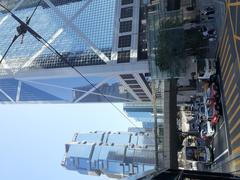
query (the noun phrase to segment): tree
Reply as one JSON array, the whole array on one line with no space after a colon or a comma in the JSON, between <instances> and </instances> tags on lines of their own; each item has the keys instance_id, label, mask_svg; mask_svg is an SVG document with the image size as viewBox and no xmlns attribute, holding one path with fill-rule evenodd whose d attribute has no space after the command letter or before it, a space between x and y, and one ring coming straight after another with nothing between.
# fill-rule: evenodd
<instances>
[{"instance_id":1,"label":"tree","mask_svg":"<svg viewBox=\"0 0 240 180\"><path fill-rule=\"evenodd\" d=\"M184 44L185 54L188 56L197 56L195 57L200 58L205 57L208 49L208 40L203 38L203 36L200 30L201 29L193 28L192 29L186 30L184 32Z\"/></svg>"},{"instance_id":2,"label":"tree","mask_svg":"<svg viewBox=\"0 0 240 180\"><path fill-rule=\"evenodd\" d=\"M164 30L159 32L158 39L158 43L156 51L156 63L161 71L169 72L171 76L174 76L180 73L180 70L184 68L185 66L183 61L184 57L184 30L181 28L177 28L175 29L170 29Z\"/></svg>"}]
</instances>

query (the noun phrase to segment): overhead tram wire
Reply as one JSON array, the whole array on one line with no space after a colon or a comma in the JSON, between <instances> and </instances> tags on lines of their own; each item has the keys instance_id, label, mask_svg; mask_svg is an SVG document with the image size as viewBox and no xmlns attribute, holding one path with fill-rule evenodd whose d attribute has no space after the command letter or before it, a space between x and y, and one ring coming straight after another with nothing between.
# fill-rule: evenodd
<instances>
[{"instance_id":1,"label":"overhead tram wire","mask_svg":"<svg viewBox=\"0 0 240 180\"><path fill-rule=\"evenodd\" d=\"M9 46L2 57L1 56L0 64L1 64L3 60L6 56L8 52L16 40L21 36L22 36L22 39L21 44L23 43L23 39L25 34L26 34L27 31L23 31L26 30L21 26L23 25L21 25L17 27L17 30L18 34L14 36ZM32 18L40 4L42 0L39 0L39 1L33 11L30 17L28 17L27 16L26 23L28 26ZM8 9L7 11L9 12Z\"/></svg>"},{"instance_id":2,"label":"overhead tram wire","mask_svg":"<svg viewBox=\"0 0 240 180\"><path fill-rule=\"evenodd\" d=\"M94 84L89 80L74 66L63 56L49 43L41 36L35 31L30 27L29 26L29 25L25 23L14 14L7 8L0 3L0 6L6 10L6 11L10 13L13 18L26 30L41 43L45 46L51 51L55 54L59 56L61 60L74 70L87 82L100 94L106 99L106 101L112 105L127 121L135 127L137 127L135 123L134 123L114 104L97 88L96 88Z\"/></svg>"}]
</instances>

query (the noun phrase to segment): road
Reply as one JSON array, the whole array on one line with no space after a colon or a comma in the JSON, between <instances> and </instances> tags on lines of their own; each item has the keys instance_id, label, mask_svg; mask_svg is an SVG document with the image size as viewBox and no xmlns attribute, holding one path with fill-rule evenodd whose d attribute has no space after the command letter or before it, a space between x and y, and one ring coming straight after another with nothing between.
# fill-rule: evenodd
<instances>
[{"instance_id":1,"label":"road","mask_svg":"<svg viewBox=\"0 0 240 180\"><path fill-rule=\"evenodd\" d=\"M216 154L223 155L218 159L216 161L216 155L215 156L215 161L218 162L220 158L222 160L229 156L236 156L240 155L240 58L240 1L236 0L228 0L226 3L226 8L225 25L223 26L221 39L218 47L217 54L218 60L220 67L220 81L222 97L224 119L223 124L219 123L220 125L217 131L216 139L214 143L215 149L220 148ZM236 158L230 162L229 169L231 171L236 171L240 170L240 158ZM220 140L225 137L227 138L226 145L221 145L219 144L224 141ZM225 136L221 134L225 132Z\"/></svg>"}]
</instances>

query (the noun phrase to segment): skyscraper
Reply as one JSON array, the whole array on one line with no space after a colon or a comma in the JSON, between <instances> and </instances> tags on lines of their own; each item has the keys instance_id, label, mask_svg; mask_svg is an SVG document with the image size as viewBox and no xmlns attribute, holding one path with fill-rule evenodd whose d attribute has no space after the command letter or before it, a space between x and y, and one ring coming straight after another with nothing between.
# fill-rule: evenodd
<instances>
[{"instance_id":1,"label":"skyscraper","mask_svg":"<svg viewBox=\"0 0 240 180\"><path fill-rule=\"evenodd\" d=\"M70 1L42 0L29 25L45 39L58 51L65 57L68 62L79 70L96 87L102 89L105 95L115 101L151 101L151 91L146 77L149 72L147 59L146 24L146 11L144 3L139 0L72 0ZM16 79L19 83L12 85L8 88L20 89L22 92L21 83L27 84L67 102L94 102L105 101L98 97L102 94L91 86L71 68L58 57L35 39L28 32L23 39L23 45L18 39L14 44L0 66L0 81L9 78ZM0 27L1 31L0 42L0 57L4 54L13 37L16 32L17 22L3 10L0 9ZM38 1L31 1L27 0L17 1L11 0L2 2L23 21L30 16ZM0 86L1 91L0 94L5 97L9 92ZM16 97L21 95L16 92L13 96L12 100L17 101ZM113 91L104 91L107 87L115 89ZM1 101L10 102L9 98L2 98ZM23 98L17 98L20 102Z\"/></svg>"},{"instance_id":2,"label":"skyscraper","mask_svg":"<svg viewBox=\"0 0 240 180\"><path fill-rule=\"evenodd\" d=\"M69 170L77 171L82 174L93 175L99 175L104 174L110 177L116 178L120 178L135 174L141 173L145 171L153 169L155 164L155 158L154 139L153 134L149 133L121 132L111 133L113 132L94 132L80 134L75 134L73 139L71 143L66 144L64 159L61 164ZM160 152L159 157L162 162L163 156Z\"/></svg>"},{"instance_id":3,"label":"skyscraper","mask_svg":"<svg viewBox=\"0 0 240 180\"><path fill-rule=\"evenodd\" d=\"M153 105L151 102L128 102L126 103L125 103L123 108L129 117L133 118L137 121L142 122L142 124L143 128L147 131L153 131L154 126L154 122ZM164 81L161 81L155 85L156 87L156 95L158 99L156 102L156 111L157 121L159 125L163 125L164 121L164 95L163 91L164 87Z\"/></svg>"}]
</instances>

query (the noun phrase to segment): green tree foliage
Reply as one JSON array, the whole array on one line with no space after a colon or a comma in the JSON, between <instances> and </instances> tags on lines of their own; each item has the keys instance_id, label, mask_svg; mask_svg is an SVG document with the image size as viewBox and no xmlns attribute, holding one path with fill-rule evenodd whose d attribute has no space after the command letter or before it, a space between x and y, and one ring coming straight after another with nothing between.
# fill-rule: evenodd
<instances>
[{"instance_id":1,"label":"green tree foliage","mask_svg":"<svg viewBox=\"0 0 240 180\"><path fill-rule=\"evenodd\" d=\"M205 56L208 49L208 40L203 38L202 33L199 29L195 28L187 30L185 30L182 28L170 28L163 30L159 31L158 38L157 42L158 42L156 50L156 63L161 71L167 72L172 76L177 76L182 72L184 72L187 66L187 61L185 61L186 57L191 56L196 56L197 58L201 58Z\"/></svg>"},{"instance_id":2,"label":"green tree foliage","mask_svg":"<svg viewBox=\"0 0 240 180\"><path fill-rule=\"evenodd\" d=\"M205 56L208 48L208 40L203 38L202 34L200 30L201 29L195 28L191 28L193 29L185 30L184 33L184 44L185 54L189 56L196 56L197 58L200 57L200 58Z\"/></svg>"},{"instance_id":3,"label":"green tree foliage","mask_svg":"<svg viewBox=\"0 0 240 180\"><path fill-rule=\"evenodd\" d=\"M181 62L184 56L184 31L185 30L177 28L179 29L170 29L165 31L161 31L159 32L157 49L156 50L156 62L159 67L161 71L167 71L171 74L177 73L177 69L181 67L183 63Z\"/></svg>"}]
</instances>

